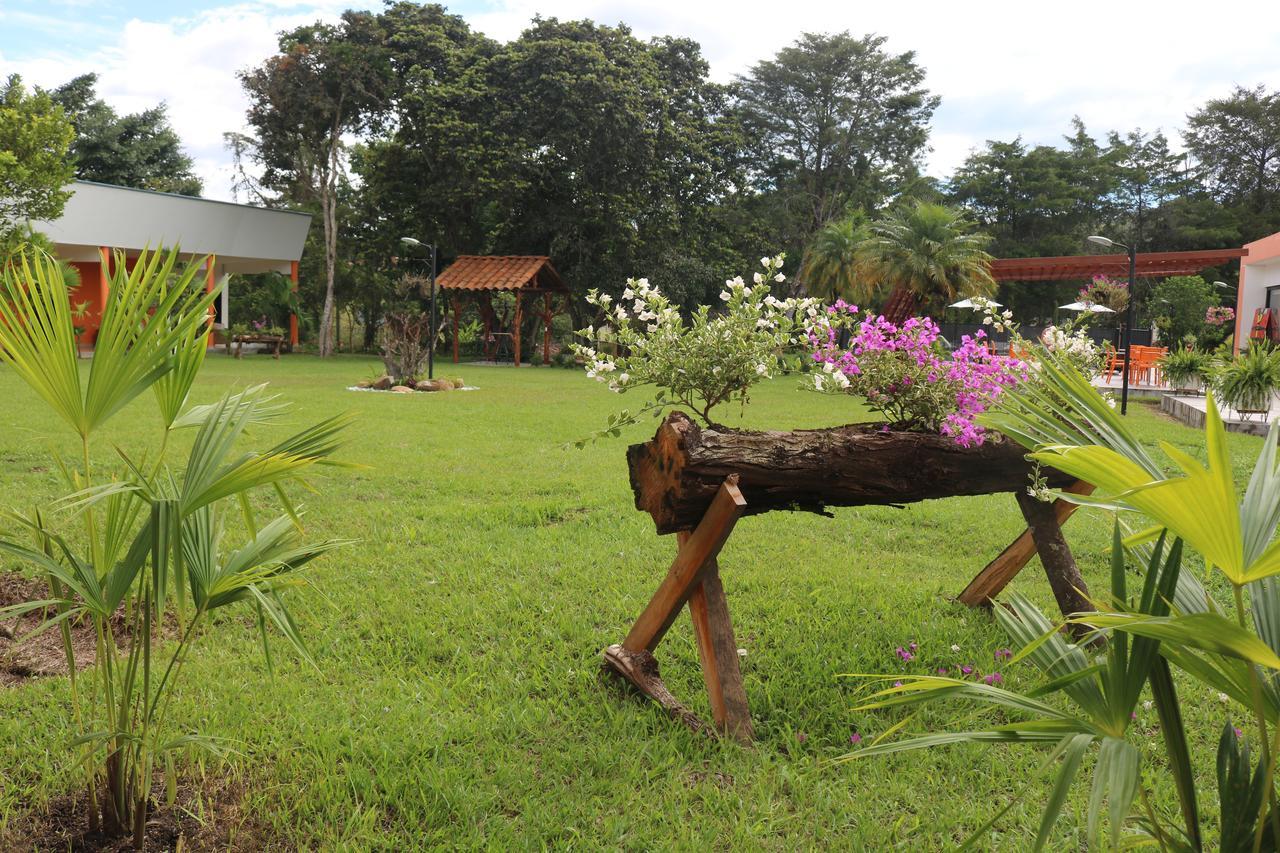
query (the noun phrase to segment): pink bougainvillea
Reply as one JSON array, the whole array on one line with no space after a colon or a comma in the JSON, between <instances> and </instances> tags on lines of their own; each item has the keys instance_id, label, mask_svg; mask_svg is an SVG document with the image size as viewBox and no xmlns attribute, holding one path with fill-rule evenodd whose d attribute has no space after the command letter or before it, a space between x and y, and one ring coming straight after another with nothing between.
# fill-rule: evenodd
<instances>
[{"instance_id":1,"label":"pink bougainvillea","mask_svg":"<svg viewBox=\"0 0 1280 853\"><path fill-rule=\"evenodd\" d=\"M828 310L828 322L814 327L810 333L814 361L822 365L822 371L814 376L818 390L839 391L861 396L896 428L935 431L951 437L961 446L974 446L983 442L984 431L976 420L1006 388L1026 379L1028 367L1018 359L994 354L988 349L984 331L962 337L960 345L949 354L942 348L938 325L928 318L910 318L899 327L872 313L860 314L857 306L840 301ZM849 330L848 346L840 346L841 331Z\"/></svg>"}]
</instances>

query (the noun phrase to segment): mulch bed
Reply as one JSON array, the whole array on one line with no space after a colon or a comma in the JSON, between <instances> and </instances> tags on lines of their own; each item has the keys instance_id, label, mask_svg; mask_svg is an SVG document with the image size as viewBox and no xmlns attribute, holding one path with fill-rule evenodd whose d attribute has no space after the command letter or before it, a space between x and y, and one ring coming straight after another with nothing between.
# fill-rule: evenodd
<instances>
[{"instance_id":1,"label":"mulch bed","mask_svg":"<svg viewBox=\"0 0 1280 853\"><path fill-rule=\"evenodd\" d=\"M18 618L0 622L0 688L16 685L35 678L66 674L67 668L60 629L51 629L23 642L23 637L40 625L42 616L39 610ZM45 582L32 580L16 572L0 572L0 608L25 602L50 598ZM93 664L95 657L95 638L92 626L87 620L72 625L72 635L78 670Z\"/></svg>"},{"instance_id":2,"label":"mulch bed","mask_svg":"<svg viewBox=\"0 0 1280 853\"><path fill-rule=\"evenodd\" d=\"M174 807L161 807L149 815L144 851L250 851L286 849L285 845L273 840L263 821L242 807L245 788L242 782L208 773L203 779L192 777L179 781ZM7 851L42 851L59 850L122 853L134 850L131 838L106 838L86 832L86 793L80 792L58 796L44 808L27 813L10 821L8 829L0 838L0 849ZM152 795L157 803L163 802L162 782L158 781Z\"/></svg>"}]
</instances>

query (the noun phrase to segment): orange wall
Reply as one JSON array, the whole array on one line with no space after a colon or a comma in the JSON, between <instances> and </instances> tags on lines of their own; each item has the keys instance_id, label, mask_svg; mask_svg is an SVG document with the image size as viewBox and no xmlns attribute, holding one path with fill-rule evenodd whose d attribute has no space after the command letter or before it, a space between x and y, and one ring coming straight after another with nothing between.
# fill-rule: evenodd
<instances>
[{"instance_id":1,"label":"orange wall","mask_svg":"<svg viewBox=\"0 0 1280 853\"><path fill-rule=\"evenodd\" d=\"M100 264L95 262L74 262L70 264L79 272L81 284L70 293L70 301L73 307L81 303L88 303L88 315L76 324L88 329L80 342L84 344L92 343L98 327L103 307L100 297Z\"/></svg>"}]
</instances>

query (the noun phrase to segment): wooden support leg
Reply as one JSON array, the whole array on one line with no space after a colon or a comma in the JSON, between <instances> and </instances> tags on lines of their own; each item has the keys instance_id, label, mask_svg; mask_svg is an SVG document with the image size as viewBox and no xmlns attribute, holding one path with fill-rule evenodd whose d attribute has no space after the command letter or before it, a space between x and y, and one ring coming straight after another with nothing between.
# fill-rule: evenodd
<instances>
[{"instance_id":1,"label":"wooden support leg","mask_svg":"<svg viewBox=\"0 0 1280 853\"><path fill-rule=\"evenodd\" d=\"M1087 589L1056 517L1055 508L1021 491L1016 495L1019 505L1027 522L1053 592L1063 615L1095 610L1087 597Z\"/></svg>"},{"instance_id":2,"label":"wooden support leg","mask_svg":"<svg viewBox=\"0 0 1280 853\"><path fill-rule=\"evenodd\" d=\"M669 693L662 681L652 653L685 604L695 595L700 599L694 616L705 673L714 708L718 705L727 729L739 737L750 737L750 727L731 628L715 560L747 504L737 486L737 474L727 477L701 522L692 533L681 534L679 551L662 583L622 643L610 646L604 653L605 663L612 669L666 709L673 716L699 731L702 722ZM715 579L708 589L704 580L713 574Z\"/></svg>"},{"instance_id":3,"label":"wooden support leg","mask_svg":"<svg viewBox=\"0 0 1280 853\"><path fill-rule=\"evenodd\" d=\"M1037 548L1032 530L1027 528L972 580L958 598L960 602L972 607L989 606L993 600L1036 554ZM1058 526L1065 523L1079 506L1061 499L1053 503L1053 516ZM1064 490L1073 494L1089 495L1095 488L1090 484L1078 481Z\"/></svg>"},{"instance_id":4,"label":"wooden support leg","mask_svg":"<svg viewBox=\"0 0 1280 853\"><path fill-rule=\"evenodd\" d=\"M693 589L688 602L703 672L715 724L718 730L745 742L753 741L753 731L728 607L716 562L712 561L704 573L700 584Z\"/></svg>"}]
</instances>

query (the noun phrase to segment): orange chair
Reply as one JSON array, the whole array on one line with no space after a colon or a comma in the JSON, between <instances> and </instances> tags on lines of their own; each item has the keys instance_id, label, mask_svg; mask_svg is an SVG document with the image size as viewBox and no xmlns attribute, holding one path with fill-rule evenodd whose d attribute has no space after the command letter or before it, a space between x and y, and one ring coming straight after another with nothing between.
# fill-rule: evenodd
<instances>
[{"instance_id":1,"label":"orange chair","mask_svg":"<svg viewBox=\"0 0 1280 853\"><path fill-rule=\"evenodd\" d=\"M1109 342L1104 345L1104 364L1103 371L1108 382L1117 374L1123 369L1124 353L1118 350Z\"/></svg>"}]
</instances>

